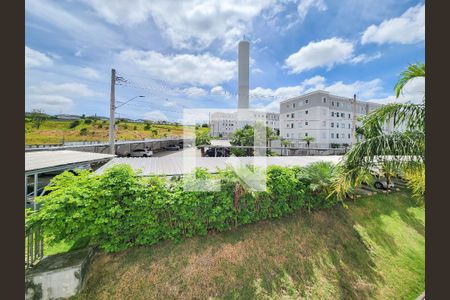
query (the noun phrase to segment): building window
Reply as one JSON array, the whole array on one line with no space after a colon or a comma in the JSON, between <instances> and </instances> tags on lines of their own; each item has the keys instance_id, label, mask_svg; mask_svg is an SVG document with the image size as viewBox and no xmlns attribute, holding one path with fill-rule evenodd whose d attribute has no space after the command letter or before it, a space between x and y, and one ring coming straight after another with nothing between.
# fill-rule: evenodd
<instances>
[{"instance_id":1,"label":"building window","mask_svg":"<svg viewBox=\"0 0 450 300\"><path fill-rule=\"evenodd\" d=\"M294 123L291 123L291 128L294 128Z\"/></svg>"},{"instance_id":2,"label":"building window","mask_svg":"<svg viewBox=\"0 0 450 300\"><path fill-rule=\"evenodd\" d=\"M294 115L296 114L292 113L291 116L291 118L294 118Z\"/></svg>"},{"instance_id":3,"label":"building window","mask_svg":"<svg viewBox=\"0 0 450 300\"><path fill-rule=\"evenodd\" d=\"M305 104L308 104L309 100L305 100Z\"/></svg>"},{"instance_id":4,"label":"building window","mask_svg":"<svg viewBox=\"0 0 450 300\"><path fill-rule=\"evenodd\" d=\"M345 113L341 113L341 117L344 118L345 117Z\"/></svg>"},{"instance_id":5,"label":"building window","mask_svg":"<svg viewBox=\"0 0 450 300\"><path fill-rule=\"evenodd\" d=\"M334 106L334 101L332 101L332 106Z\"/></svg>"},{"instance_id":6,"label":"building window","mask_svg":"<svg viewBox=\"0 0 450 300\"><path fill-rule=\"evenodd\" d=\"M323 100L323 103L326 103L326 98L324 96Z\"/></svg>"},{"instance_id":7,"label":"building window","mask_svg":"<svg viewBox=\"0 0 450 300\"><path fill-rule=\"evenodd\" d=\"M286 117L289 118L289 114L287 114Z\"/></svg>"},{"instance_id":8,"label":"building window","mask_svg":"<svg viewBox=\"0 0 450 300\"><path fill-rule=\"evenodd\" d=\"M330 123L332 128L334 128L334 122L332 122Z\"/></svg>"},{"instance_id":9,"label":"building window","mask_svg":"<svg viewBox=\"0 0 450 300\"><path fill-rule=\"evenodd\" d=\"M350 112L348 115L349 120L351 117Z\"/></svg>"},{"instance_id":10,"label":"building window","mask_svg":"<svg viewBox=\"0 0 450 300\"><path fill-rule=\"evenodd\" d=\"M331 133L331 138L334 139L334 133Z\"/></svg>"},{"instance_id":11,"label":"building window","mask_svg":"<svg viewBox=\"0 0 450 300\"><path fill-rule=\"evenodd\" d=\"M331 116L334 117L334 112L331 112Z\"/></svg>"},{"instance_id":12,"label":"building window","mask_svg":"<svg viewBox=\"0 0 450 300\"><path fill-rule=\"evenodd\" d=\"M352 138L351 137L350 133L349 135L348 133L348 139Z\"/></svg>"},{"instance_id":13,"label":"building window","mask_svg":"<svg viewBox=\"0 0 450 300\"><path fill-rule=\"evenodd\" d=\"M289 133L287 133L286 136L289 137Z\"/></svg>"},{"instance_id":14,"label":"building window","mask_svg":"<svg viewBox=\"0 0 450 300\"><path fill-rule=\"evenodd\" d=\"M339 123L337 121L336 126L338 129L339 127Z\"/></svg>"},{"instance_id":15,"label":"building window","mask_svg":"<svg viewBox=\"0 0 450 300\"><path fill-rule=\"evenodd\" d=\"M308 114L308 110L306 110L305 112L306 116Z\"/></svg>"},{"instance_id":16,"label":"building window","mask_svg":"<svg viewBox=\"0 0 450 300\"><path fill-rule=\"evenodd\" d=\"M351 124L349 122L348 127L349 130L351 128Z\"/></svg>"},{"instance_id":17,"label":"building window","mask_svg":"<svg viewBox=\"0 0 450 300\"><path fill-rule=\"evenodd\" d=\"M295 108L295 103L293 103L293 108Z\"/></svg>"},{"instance_id":18,"label":"building window","mask_svg":"<svg viewBox=\"0 0 450 300\"><path fill-rule=\"evenodd\" d=\"M338 108L340 103L338 102L337 102L336 105Z\"/></svg>"},{"instance_id":19,"label":"building window","mask_svg":"<svg viewBox=\"0 0 450 300\"><path fill-rule=\"evenodd\" d=\"M305 131L305 137L309 136L308 135L307 131L306 133Z\"/></svg>"},{"instance_id":20,"label":"building window","mask_svg":"<svg viewBox=\"0 0 450 300\"><path fill-rule=\"evenodd\" d=\"M326 127L326 121L322 121L322 126L325 127Z\"/></svg>"},{"instance_id":21,"label":"building window","mask_svg":"<svg viewBox=\"0 0 450 300\"><path fill-rule=\"evenodd\" d=\"M336 133L336 138L339 139L339 133Z\"/></svg>"},{"instance_id":22,"label":"building window","mask_svg":"<svg viewBox=\"0 0 450 300\"><path fill-rule=\"evenodd\" d=\"M305 121L305 126L307 126L308 125L308 121Z\"/></svg>"}]
</instances>

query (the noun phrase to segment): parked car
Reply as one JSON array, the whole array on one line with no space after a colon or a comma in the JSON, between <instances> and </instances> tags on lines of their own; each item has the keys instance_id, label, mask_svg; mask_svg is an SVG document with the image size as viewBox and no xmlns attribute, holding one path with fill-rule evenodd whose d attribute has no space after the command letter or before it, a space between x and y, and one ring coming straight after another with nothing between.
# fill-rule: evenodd
<instances>
[{"instance_id":1,"label":"parked car","mask_svg":"<svg viewBox=\"0 0 450 300\"><path fill-rule=\"evenodd\" d=\"M136 149L127 155L129 157L149 157L153 156L153 152L149 149Z\"/></svg>"},{"instance_id":2,"label":"parked car","mask_svg":"<svg viewBox=\"0 0 450 300\"><path fill-rule=\"evenodd\" d=\"M180 150L180 147L176 145L170 145L164 148L167 150L172 151L176 151Z\"/></svg>"},{"instance_id":3,"label":"parked car","mask_svg":"<svg viewBox=\"0 0 450 300\"><path fill-rule=\"evenodd\" d=\"M205 152L205 156L210 157L229 157L230 153L230 151L226 148L216 148L216 151L215 148L210 148Z\"/></svg>"},{"instance_id":4,"label":"parked car","mask_svg":"<svg viewBox=\"0 0 450 300\"><path fill-rule=\"evenodd\" d=\"M374 182L374 187L378 189L384 189L393 188L395 187L394 183L391 182L388 187L387 180L384 178L376 178Z\"/></svg>"},{"instance_id":5,"label":"parked car","mask_svg":"<svg viewBox=\"0 0 450 300\"><path fill-rule=\"evenodd\" d=\"M181 140L178 144L179 147L182 148L188 148L192 147L192 145L188 143L185 143L182 141Z\"/></svg>"}]
</instances>

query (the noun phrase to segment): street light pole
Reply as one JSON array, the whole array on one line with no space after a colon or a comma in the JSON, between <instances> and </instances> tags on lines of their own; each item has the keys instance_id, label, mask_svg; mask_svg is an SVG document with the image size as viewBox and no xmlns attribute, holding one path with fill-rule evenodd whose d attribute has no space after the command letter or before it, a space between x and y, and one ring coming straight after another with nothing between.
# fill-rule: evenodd
<instances>
[{"instance_id":1,"label":"street light pole","mask_svg":"<svg viewBox=\"0 0 450 300\"><path fill-rule=\"evenodd\" d=\"M139 97L146 97L141 95L140 96L136 96L130 99L125 102L124 102L121 104L115 107L116 109L120 107L125 105L131 101ZM120 100L119 102L121 102Z\"/></svg>"},{"instance_id":2,"label":"street light pole","mask_svg":"<svg viewBox=\"0 0 450 300\"><path fill-rule=\"evenodd\" d=\"M109 135L109 140L110 154L116 155L115 154L115 102L115 91L116 77L116 73L115 69L111 69L111 81L110 110L110 114Z\"/></svg>"}]
</instances>

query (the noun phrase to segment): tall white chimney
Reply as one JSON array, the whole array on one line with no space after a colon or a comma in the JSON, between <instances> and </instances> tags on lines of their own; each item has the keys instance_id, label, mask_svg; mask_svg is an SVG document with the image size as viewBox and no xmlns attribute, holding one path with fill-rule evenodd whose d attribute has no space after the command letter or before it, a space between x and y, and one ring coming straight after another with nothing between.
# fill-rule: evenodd
<instances>
[{"instance_id":1,"label":"tall white chimney","mask_svg":"<svg viewBox=\"0 0 450 300\"><path fill-rule=\"evenodd\" d=\"M249 42L244 40L239 42L238 49L238 109L249 109Z\"/></svg>"}]
</instances>

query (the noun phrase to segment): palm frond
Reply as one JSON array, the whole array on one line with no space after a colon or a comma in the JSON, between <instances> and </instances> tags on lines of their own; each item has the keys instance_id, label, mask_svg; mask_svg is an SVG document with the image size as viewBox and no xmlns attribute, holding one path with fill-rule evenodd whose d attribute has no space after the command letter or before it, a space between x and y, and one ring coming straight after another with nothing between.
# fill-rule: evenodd
<instances>
[{"instance_id":1,"label":"palm frond","mask_svg":"<svg viewBox=\"0 0 450 300\"><path fill-rule=\"evenodd\" d=\"M424 131L425 123L425 104L412 104L392 103L380 107L368 114L363 120L361 130L366 137L381 135L383 131L383 125L390 122L393 122L394 128L404 124L406 130L413 131L413 130Z\"/></svg>"},{"instance_id":2,"label":"palm frond","mask_svg":"<svg viewBox=\"0 0 450 300\"><path fill-rule=\"evenodd\" d=\"M415 64L410 64L406 70L401 73L401 77L402 76L395 86L394 89L397 99L399 96L402 92L405 85L411 80L415 78L421 77L425 77L425 64L419 62Z\"/></svg>"},{"instance_id":3,"label":"palm frond","mask_svg":"<svg viewBox=\"0 0 450 300\"><path fill-rule=\"evenodd\" d=\"M385 134L369 138L353 146L343 159L343 166L349 173L356 173L363 169L371 169L379 167L386 161L390 161L390 167L399 169L406 167L412 167L415 165L420 165L424 163L425 159L424 155L425 151L425 133L421 131L411 131L402 133L396 132L389 134Z\"/></svg>"}]
</instances>

